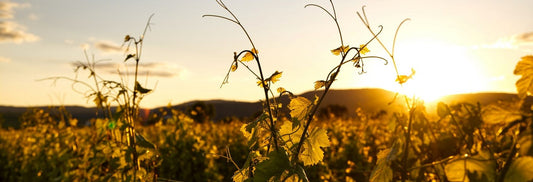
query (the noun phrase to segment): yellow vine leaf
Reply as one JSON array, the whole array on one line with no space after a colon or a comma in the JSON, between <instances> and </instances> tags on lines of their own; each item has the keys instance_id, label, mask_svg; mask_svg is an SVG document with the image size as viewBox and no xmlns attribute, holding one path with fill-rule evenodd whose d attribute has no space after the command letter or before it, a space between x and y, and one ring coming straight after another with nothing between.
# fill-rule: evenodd
<instances>
[{"instance_id":1,"label":"yellow vine leaf","mask_svg":"<svg viewBox=\"0 0 533 182\"><path fill-rule=\"evenodd\" d=\"M303 149L302 153L299 154L299 159L303 162L305 166L314 165L321 161L322 160L324 156L323 151L320 147L329 147L329 141L326 130L325 130L321 128L317 128L310 133L309 137L305 141L303 145Z\"/></svg>"},{"instance_id":2,"label":"yellow vine leaf","mask_svg":"<svg viewBox=\"0 0 533 182\"><path fill-rule=\"evenodd\" d=\"M314 82L314 86L315 90L317 90L325 86L326 82L327 81L321 80L316 81Z\"/></svg>"},{"instance_id":3,"label":"yellow vine leaf","mask_svg":"<svg viewBox=\"0 0 533 182\"><path fill-rule=\"evenodd\" d=\"M235 172L233 176L232 175L233 182L243 182L247 180L248 178L249 168L245 168L241 169Z\"/></svg>"},{"instance_id":4,"label":"yellow vine leaf","mask_svg":"<svg viewBox=\"0 0 533 182\"><path fill-rule=\"evenodd\" d=\"M236 71L238 67L237 64L232 64L231 67L231 71L234 72Z\"/></svg>"},{"instance_id":5,"label":"yellow vine leaf","mask_svg":"<svg viewBox=\"0 0 533 182\"><path fill-rule=\"evenodd\" d=\"M303 130L298 128L293 128L293 123L289 121L285 121L283 125L281 127L279 133L280 131L280 136L281 136L284 142L286 142L288 148L291 148L293 145L298 144L298 143L303 132Z\"/></svg>"},{"instance_id":6,"label":"yellow vine leaf","mask_svg":"<svg viewBox=\"0 0 533 182\"><path fill-rule=\"evenodd\" d=\"M529 181L533 180L533 157L529 156L523 156L515 159L513 161L508 171L505 175L504 181L506 182L519 181Z\"/></svg>"},{"instance_id":7,"label":"yellow vine leaf","mask_svg":"<svg viewBox=\"0 0 533 182\"><path fill-rule=\"evenodd\" d=\"M487 152L481 150L478 154L470 157L457 156L455 160L452 160L447 163L444 168L446 177L449 181L496 181L496 162L489 160L491 155Z\"/></svg>"},{"instance_id":8,"label":"yellow vine leaf","mask_svg":"<svg viewBox=\"0 0 533 182\"><path fill-rule=\"evenodd\" d=\"M335 49L331 50L331 52L335 55L340 55L341 51L342 52L346 53L348 51L349 47L349 45L345 45L347 46L342 47L344 46L341 46Z\"/></svg>"},{"instance_id":9,"label":"yellow vine leaf","mask_svg":"<svg viewBox=\"0 0 533 182\"><path fill-rule=\"evenodd\" d=\"M488 105L484 107L483 106L482 113L483 122L492 124L505 123L509 123L518 120L522 119L522 115L520 111L520 106L521 106L520 102L515 102L511 103L501 103Z\"/></svg>"},{"instance_id":10,"label":"yellow vine leaf","mask_svg":"<svg viewBox=\"0 0 533 182\"><path fill-rule=\"evenodd\" d=\"M390 167L390 160L388 159L390 154L391 154L391 149L387 149L380 151L377 156L377 161L376 165L372 171L369 182L389 181L392 181L393 177L393 172L391 168Z\"/></svg>"},{"instance_id":11,"label":"yellow vine leaf","mask_svg":"<svg viewBox=\"0 0 533 182\"><path fill-rule=\"evenodd\" d=\"M413 77L416 72L412 67L411 72L411 74L409 75L398 75L398 76L395 81L399 83L399 84L403 84L407 82L407 80L411 79Z\"/></svg>"},{"instance_id":12,"label":"yellow vine leaf","mask_svg":"<svg viewBox=\"0 0 533 182\"><path fill-rule=\"evenodd\" d=\"M249 52L246 52L244 56L242 57L241 61L246 62L253 60L254 60L254 56ZM251 52L252 52L257 55L258 53L258 51L254 48L252 48Z\"/></svg>"},{"instance_id":13,"label":"yellow vine leaf","mask_svg":"<svg viewBox=\"0 0 533 182\"><path fill-rule=\"evenodd\" d=\"M359 51L360 55L363 55L369 52L370 52L370 51L367 46L364 45L366 44L361 44L360 47L363 48Z\"/></svg>"},{"instance_id":14,"label":"yellow vine leaf","mask_svg":"<svg viewBox=\"0 0 533 182\"><path fill-rule=\"evenodd\" d=\"M306 116L311 105L311 101L304 97L298 96L298 97L291 99L291 100L288 107L291 111L290 112L291 117L293 118L297 118L299 120L303 120Z\"/></svg>"},{"instance_id":15,"label":"yellow vine leaf","mask_svg":"<svg viewBox=\"0 0 533 182\"><path fill-rule=\"evenodd\" d=\"M278 87L280 88L277 88L277 92L281 94L282 93L286 91L286 89L282 87Z\"/></svg>"},{"instance_id":16,"label":"yellow vine leaf","mask_svg":"<svg viewBox=\"0 0 533 182\"><path fill-rule=\"evenodd\" d=\"M521 58L521 59L517 64L513 73L516 75L522 75L522 77L516 82L516 86L518 93L519 98L521 99L525 99L529 94L533 93L533 55L529 55Z\"/></svg>"},{"instance_id":17,"label":"yellow vine leaf","mask_svg":"<svg viewBox=\"0 0 533 182\"><path fill-rule=\"evenodd\" d=\"M265 79L268 81L272 81L270 82L274 83L280 80L281 76L282 76L282 72L276 71L276 72L272 74L269 78Z\"/></svg>"},{"instance_id":18,"label":"yellow vine leaf","mask_svg":"<svg viewBox=\"0 0 533 182\"><path fill-rule=\"evenodd\" d=\"M240 130L248 141L252 138L252 133L247 131L246 128L248 124L243 124L240 129Z\"/></svg>"},{"instance_id":19,"label":"yellow vine leaf","mask_svg":"<svg viewBox=\"0 0 533 182\"><path fill-rule=\"evenodd\" d=\"M400 84L404 84L402 83L408 82L406 81L410 78L406 75L399 75L396 79L395 81L399 83Z\"/></svg>"},{"instance_id":20,"label":"yellow vine leaf","mask_svg":"<svg viewBox=\"0 0 533 182\"><path fill-rule=\"evenodd\" d=\"M261 80L260 80L256 82L259 87L263 88L263 85L268 85L268 82L266 81L263 82L263 84L261 84Z\"/></svg>"}]
</instances>

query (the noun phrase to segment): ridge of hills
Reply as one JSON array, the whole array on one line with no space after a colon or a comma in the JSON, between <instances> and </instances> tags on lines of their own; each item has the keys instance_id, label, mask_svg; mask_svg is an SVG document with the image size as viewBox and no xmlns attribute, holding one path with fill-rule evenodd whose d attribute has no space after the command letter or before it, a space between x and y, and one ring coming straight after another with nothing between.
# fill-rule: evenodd
<instances>
[{"instance_id":1,"label":"ridge of hills","mask_svg":"<svg viewBox=\"0 0 533 182\"><path fill-rule=\"evenodd\" d=\"M357 108L361 108L365 113L375 113L382 110L390 112L405 108L403 101L400 96L395 100L396 93L382 89L370 88L362 89L330 90L321 104L321 109L330 105L338 105L346 107L349 115L354 115ZM223 100L194 100L170 107L185 110L196 103L201 102L214 107L214 121L218 121L227 117L247 118L256 115L263 109L260 101L254 102L247 102ZM461 102L479 103L483 105L493 103L499 101L512 101L518 99L516 94L506 93L470 93L466 94L458 94L441 97L438 101L450 104ZM48 109L52 107L22 107L0 106L0 115L4 122L18 122L19 117L30 108ZM88 121L96 116L96 107L65 106L65 108L72 116L80 121ZM312 101L316 95L319 96L323 93L323 90L305 92L299 95L307 98ZM288 96L282 96L279 100L285 107L290 101ZM151 109L148 112L158 112L162 107ZM527 102L533 102L533 97L528 97Z\"/></svg>"}]
</instances>

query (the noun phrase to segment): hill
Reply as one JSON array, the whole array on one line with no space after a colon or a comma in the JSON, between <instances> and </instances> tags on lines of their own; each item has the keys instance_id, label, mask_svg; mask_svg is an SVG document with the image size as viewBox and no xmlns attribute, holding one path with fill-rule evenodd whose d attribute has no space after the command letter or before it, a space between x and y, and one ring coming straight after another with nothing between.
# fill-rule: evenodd
<instances>
[{"instance_id":1,"label":"hill","mask_svg":"<svg viewBox=\"0 0 533 182\"><path fill-rule=\"evenodd\" d=\"M400 97L394 100L395 93L393 92L381 89L349 89L345 90L331 90L326 97L321 105L321 109L332 105L337 105L345 107L349 115L354 115L357 107L368 113L375 113L383 110L390 112L405 108L403 101ZM194 104L200 102L213 107L214 111L214 116L213 120L217 121L229 117L234 116L240 118L252 117L260 112L262 107L260 102L248 102L221 100L203 100L205 101L196 100L172 106L174 108L185 110ZM487 104L493 103L499 101L510 101L517 100L517 95L508 93L473 93L469 94L458 94L443 97L439 100L449 104L464 102ZM0 106L0 120L3 119L5 124L17 122L19 117L30 108L18 107ZM64 108L82 123L96 116L96 110L94 107L90 108L75 106L67 106ZM299 95L304 97L314 101L315 95L320 96L323 92L323 90L302 93ZM284 105L288 105L289 101L288 96L283 96L280 100ZM55 112L53 107L33 107ZM149 110L151 112L158 112L162 107ZM528 97L527 102L532 103L533 101L532 97ZM436 103L427 103L426 105L433 105Z\"/></svg>"}]
</instances>

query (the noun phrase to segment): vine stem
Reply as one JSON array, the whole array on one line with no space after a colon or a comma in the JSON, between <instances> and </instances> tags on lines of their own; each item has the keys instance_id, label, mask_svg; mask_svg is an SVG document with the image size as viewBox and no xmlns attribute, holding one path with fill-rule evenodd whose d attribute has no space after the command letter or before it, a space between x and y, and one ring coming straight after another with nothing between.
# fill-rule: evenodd
<instances>
[{"instance_id":1,"label":"vine stem","mask_svg":"<svg viewBox=\"0 0 533 182\"><path fill-rule=\"evenodd\" d=\"M257 62L260 76L261 84L263 86L263 90L265 95L266 102L268 115L269 115L270 123L270 128L276 151L280 148L278 148L277 140L277 136L275 128L274 117L273 117L271 108L270 99L268 95L268 91L269 89L266 84L265 86L264 80L265 81L261 65L259 59L258 54L254 53L254 52L249 50L245 50L235 56L236 60L242 53L247 52L252 54L256 61ZM222 16L216 15L204 15L201 17L214 17L223 19L227 20L236 24L242 29L246 36L252 46L252 50L257 50L251 38L251 37L245 28L241 23L239 20L231 10L224 4L222 0L216 0L217 3L230 14L233 19ZM257 75L247 66L241 62L242 65L245 65L257 78ZM227 81L227 79L224 80Z\"/></svg>"},{"instance_id":2,"label":"vine stem","mask_svg":"<svg viewBox=\"0 0 533 182\"><path fill-rule=\"evenodd\" d=\"M137 82L138 84L138 69L140 60L142 53L144 38L148 29L150 25L151 20L154 15L153 13L149 18L147 22L144 30L141 36L138 41L134 39L136 55L135 53L135 62L134 83L134 87L130 113L129 122L130 127L129 128L129 138L130 148L134 151L132 152L133 156L134 172L135 174L140 168L140 164L138 158L138 154L136 148L136 141L135 120L137 119L138 107L137 99L138 97Z\"/></svg>"},{"instance_id":3,"label":"vine stem","mask_svg":"<svg viewBox=\"0 0 533 182\"><path fill-rule=\"evenodd\" d=\"M315 114L330 88L337 76L344 62L347 55L348 50L344 50L344 45L342 33L340 26L337 19L335 7L332 1L333 0L329 0L332 7L333 13L332 15L331 13L321 6L314 4L309 4L303 7L314 6L320 8L326 12L334 21L336 25L338 31L341 44L341 54L342 58L338 66L333 70L337 70L328 74L328 78L326 80L325 89L317 102L313 107L310 113L307 117L307 120L304 127L303 132L301 136L293 158L296 159L293 161L298 161L300 151L302 147L307 135L310 135L308 130L311 123ZM333 73L333 75L330 74Z\"/></svg>"},{"instance_id":4,"label":"vine stem","mask_svg":"<svg viewBox=\"0 0 533 182\"><path fill-rule=\"evenodd\" d=\"M410 102L408 96L404 96L405 102L408 108L409 112L409 118L407 131L405 134L405 140L406 142L404 148L404 153L402 157L402 164L403 166L401 175L402 177L402 182L406 182L408 174L407 162L409 152L409 148L411 133L411 127L414 115L414 111L416 110L416 101ZM370 28L370 24L366 15L365 6L363 6L362 9L363 16L358 12L356 13L365 26L373 36L375 36L377 41L383 48L391 58L396 74L396 79L400 80L400 76L398 68L395 59L394 52L395 48L396 40L400 27L406 22L410 20L409 18L403 20L398 26L395 32L394 38L392 46L392 51L389 50L384 44L376 35L372 29ZM403 87L403 83L399 81L400 87L404 88ZM413 95L413 100L415 99ZM382 27L381 25L378 27Z\"/></svg>"},{"instance_id":5,"label":"vine stem","mask_svg":"<svg viewBox=\"0 0 533 182\"><path fill-rule=\"evenodd\" d=\"M270 128L272 136L274 142L274 146L277 152L279 150L277 140L277 133L275 129L274 117L273 117L270 100L268 93L269 89L269 85L264 83L265 81L264 76L260 62L258 55L253 52L254 51L247 50L242 51L242 52L235 56L236 60L240 55L244 53L248 53L252 54L258 65L259 73L260 78L262 87L265 95L267 110L269 116L270 122ZM249 67L247 67L251 72L255 74ZM242 63L241 61L241 64L246 65Z\"/></svg>"}]
</instances>

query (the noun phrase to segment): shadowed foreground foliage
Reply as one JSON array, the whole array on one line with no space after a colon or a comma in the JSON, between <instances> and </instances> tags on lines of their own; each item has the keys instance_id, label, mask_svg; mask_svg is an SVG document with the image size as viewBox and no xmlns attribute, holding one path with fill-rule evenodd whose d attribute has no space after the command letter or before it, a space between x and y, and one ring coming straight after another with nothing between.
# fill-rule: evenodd
<instances>
[{"instance_id":1,"label":"shadowed foreground foliage","mask_svg":"<svg viewBox=\"0 0 533 182\"><path fill-rule=\"evenodd\" d=\"M504 170L508 157L516 155L508 169L505 182L514 179L531 179L531 173L525 173L531 165L532 158L530 117L510 113L498 106L518 107L517 103L509 102L485 106L464 103L450 106L440 103L438 112L439 116L429 118L421 108L416 114L417 118L412 125L411 154L408 158L410 179L417 181L426 181L435 180L442 181L467 178L471 181L481 180L496 181L498 172ZM24 128L17 130L0 130L0 161L4 161L0 168L0 181L104 181L129 180L128 175L123 173L121 166L127 166L127 158L122 157L125 150L109 141L118 129L110 126L108 121L100 119L93 121L90 127L75 127L75 119L57 121L48 113L38 110L29 111L22 119ZM157 122L150 126L138 126L138 131L150 141L157 146L158 154L148 152L139 156L142 169L147 169L137 178L152 181L154 173L158 175L160 180L205 181L231 181L236 169L228 157L238 164L244 163L248 154L247 140L239 129L244 124L240 122L220 123L207 122L198 123L180 111L167 109L161 115L153 116ZM397 131L404 130L406 114L366 114L359 110L357 117L345 119L332 118L316 121L316 126L326 129L331 143L329 147L324 149L324 160L315 165L305 167L309 181L380 181L399 180L401 145L403 134ZM156 156L161 160L150 160ZM228 148L232 155L227 155ZM502 114L508 116L501 119Z\"/></svg>"}]
</instances>

